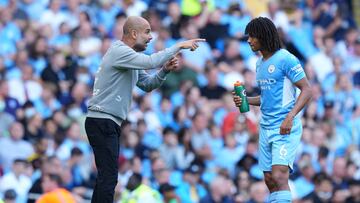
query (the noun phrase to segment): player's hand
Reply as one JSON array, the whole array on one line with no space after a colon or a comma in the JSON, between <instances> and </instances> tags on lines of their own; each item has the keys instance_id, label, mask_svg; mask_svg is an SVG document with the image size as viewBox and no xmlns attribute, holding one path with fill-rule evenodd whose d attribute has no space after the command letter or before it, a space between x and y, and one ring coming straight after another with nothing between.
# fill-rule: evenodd
<instances>
[{"instance_id":1,"label":"player's hand","mask_svg":"<svg viewBox=\"0 0 360 203\"><path fill-rule=\"evenodd\" d=\"M233 100L236 106L239 107L241 106L242 100L240 96L236 95L236 94L233 90L232 95L233 93Z\"/></svg>"},{"instance_id":2,"label":"player's hand","mask_svg":"<svg viewBox=\"0 0 360 203\"><path fill-rule=\"evenodd\" d=\"M164 67L165 71L168 72L172 71L177 69L179 65L179 61L177 57L176 56L172 58L167 62L166 63Z\"/></svg>"},{"instance_id":3,"label":"player's hand","mask_svg":"<svg viewBox=\"0 0 360 203\"><path fill-rule=\"evenodd\" d=\"M282 123L280 127L280 134L283 135L288 135L290 134L293 123L293 117L291 116L287 116Z\"/></svg>"},{"instance_id":4,"label":"player's hand","mask_svg":"<svg viewBox=\"0 0 360 203\"><path fill-rule=\"evenodd\" d=\"M207 41L205 39L197 38L198 39L194 39L185 41L179 43L178 46L182 49L190 49L192 51L196 50L199 46L198 42L203 42Z\"/></svg>"}]
</instances>

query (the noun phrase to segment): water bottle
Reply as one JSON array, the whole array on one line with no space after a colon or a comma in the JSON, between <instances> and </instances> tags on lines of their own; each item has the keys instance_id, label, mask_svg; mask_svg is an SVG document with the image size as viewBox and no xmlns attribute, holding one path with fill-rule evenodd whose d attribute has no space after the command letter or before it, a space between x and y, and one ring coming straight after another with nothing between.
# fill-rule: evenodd
<instances>
[{"instance_id":1,"label":"water bottle","mask_svg":"<svg viewBox=\"0 0 360 203\"><path fill-rule=\"evenodd\" d=\"M234 88L236 95L241 97L242 101L242 102L239 108L241 113L244 113L249 111L249 104L247 99L245 87L244 86L241 82L237 81L238 82L234 83Z\"/></svg>"}]
</instances>

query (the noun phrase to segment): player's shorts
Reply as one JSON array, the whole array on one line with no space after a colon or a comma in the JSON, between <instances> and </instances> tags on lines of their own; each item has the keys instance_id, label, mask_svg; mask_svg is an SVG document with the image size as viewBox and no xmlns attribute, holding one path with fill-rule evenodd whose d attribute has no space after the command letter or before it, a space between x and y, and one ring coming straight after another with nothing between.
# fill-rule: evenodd
<instances>
[{"instance_id":1,"label":"player's shorts","mask_svg":"<svg viewBox=\"0 0 360 203\"><path fill-rule=\"evenodd\" d=\"M262 171L272 171L272 165L284 165L289 167L291 172L293 168L293 164L295 159L296 151L300 143L302 132L302 124L300 119L295 119L290 134L286 135L280 135L280 128L270 129L266 129L260 126L259 145L259 166Z\"/></svg>"}]
</instances>

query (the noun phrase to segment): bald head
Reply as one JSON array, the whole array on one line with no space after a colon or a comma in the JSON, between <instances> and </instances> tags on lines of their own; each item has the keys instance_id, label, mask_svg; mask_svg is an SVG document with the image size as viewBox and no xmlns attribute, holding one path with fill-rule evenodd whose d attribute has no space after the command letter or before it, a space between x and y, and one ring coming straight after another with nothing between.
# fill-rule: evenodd
<instances>
[{"instance_id":1,"label":"bald head","mask_svg":"<svg viewBox=\"0 0 360 203\"><path fill-rule=\"evenodd\" d=\"M122 41L126 44L131 47L136 51L144 51L152 38L151 33L151 29L149 24L148 21L141 17L133 16L132 17L128 17L125 22L123 28L123 36Z\"/></svg>"},{"instance_id":2,"label":"bald head","mask_svg":"<svg viewBox=\"0 0 360 203\"><path fill-rule=\"evenodd\" d=\"M144 29L150 29L150 26L147 20L141 17L135 16L131 16L126 19L126 20L123 27L123 33L124 35L128 35L130 34L132 30L139 31L143 30Z\"/></svg>"}]
</instances>

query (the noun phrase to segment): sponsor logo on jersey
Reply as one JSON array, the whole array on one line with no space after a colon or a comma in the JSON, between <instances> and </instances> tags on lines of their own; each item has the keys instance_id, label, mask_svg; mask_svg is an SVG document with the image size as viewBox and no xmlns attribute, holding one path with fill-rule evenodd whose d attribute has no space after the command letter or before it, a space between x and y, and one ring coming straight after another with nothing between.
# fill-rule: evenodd
<instances>
[{"instance_id":1,"label":"sponsor logo on jersey","mask_svg":"<svg viewBox=\"0 0 360 203\"><path fill-rule=\"evenodd\" d=\"M276 80L271 78L267 78L269 79L258 79L257 82L262 90L270 90L272 85L276 83Z\"/></svg>"}]
</instances>

